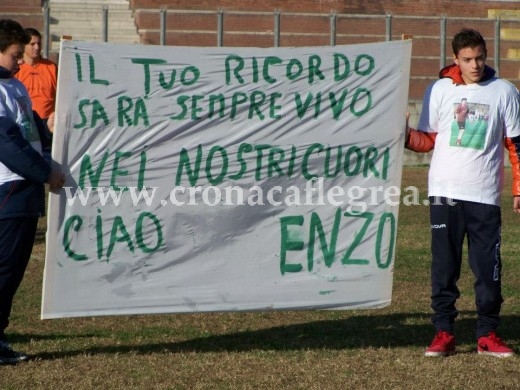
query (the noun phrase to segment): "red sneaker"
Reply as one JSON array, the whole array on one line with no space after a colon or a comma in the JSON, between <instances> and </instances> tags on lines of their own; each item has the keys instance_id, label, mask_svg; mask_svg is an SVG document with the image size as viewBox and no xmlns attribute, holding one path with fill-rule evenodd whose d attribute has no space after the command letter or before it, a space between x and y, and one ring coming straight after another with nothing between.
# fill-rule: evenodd
<instances>
[{"instance_id":1,"label":"red sneaker","mask_svg":"<svg viewBox=\"0 0 520 390\"><path fill-rule=\"evenodd\" d=\"M478 339L478 354L485 354L494 356L499 357L509 357L514 355L514 351L510 348L497 336L495 332L491 331L487 336L483 336Z\"/></svg>"},{"instance_id":2,"label":"red sneaker","mask_svg":"<svg viewBox=\"0 0 520 390\"><path fill-rule=\"evenodd\" d=\"M455 336L449 332L443 331L438 331L435 336L430 346L426 349L425 356L430 357L443 357L449 355L455 351Z\"/></svg>"}]
</instances>

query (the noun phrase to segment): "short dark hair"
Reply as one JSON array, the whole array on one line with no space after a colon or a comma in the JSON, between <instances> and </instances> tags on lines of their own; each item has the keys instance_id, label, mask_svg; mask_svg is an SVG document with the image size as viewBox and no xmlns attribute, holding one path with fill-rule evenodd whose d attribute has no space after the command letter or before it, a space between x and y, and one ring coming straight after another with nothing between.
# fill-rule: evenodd
<instances>
[{"instance_id":1,"label":"short dark hair","mask_svg":"<svg viewBox=\"0 0 520 390\"><path fill-rule=\"evenodd\" d=\"M41 39L42 38L41 34L38 30L34 28L28 27L29 28L25 28L25 32L31 37L35 36Z\"/></svg>"},{"instance_id":2,"label":"short dark hair","mask_svg":"<svg viewBox=\"0 0 520 390\"><path fill-rule=\"evenodd\" d=\"M0 19L0 52L4 52L7 48L14 44L24 45L30 42L31 38L25 31L21 25L17 22L13 20L9 19Z\"/></svg>"},{"instance_id":3,"label":"short dark hair","mask_svg":"<svg viewBox=\"0 0 520 390\"><path fill-rule=\"evenodd\" d=\"M474 48L480 46L482 46L487 57L487 52L486 43L482 35L477 30L469 28L463 28L455 35L452 41L452 47L454 55L457 56L460 50L467 48Z\"/></svg>"}]
</instances>

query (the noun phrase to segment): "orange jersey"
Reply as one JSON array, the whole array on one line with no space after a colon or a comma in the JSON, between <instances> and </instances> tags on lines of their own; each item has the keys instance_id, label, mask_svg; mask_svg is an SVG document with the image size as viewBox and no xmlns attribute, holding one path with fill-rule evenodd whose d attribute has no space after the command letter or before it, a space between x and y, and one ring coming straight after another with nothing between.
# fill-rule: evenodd
<instances>
[{"instance_id":1,"label":"orange jersey","mask_svg":"<svg viewBox=\"0 0 520 390\"><path fill-rule=\"evenodd\" d=\"M42 58L37 64L33 66L25 63L20 66L20 70L16 73L15 78L19 79L24 84L27 89L32 102L33 108L41 118L47 118L55 109L55 105L57 85L57 65L50 60Z\"/></svg>"}]
</instances>

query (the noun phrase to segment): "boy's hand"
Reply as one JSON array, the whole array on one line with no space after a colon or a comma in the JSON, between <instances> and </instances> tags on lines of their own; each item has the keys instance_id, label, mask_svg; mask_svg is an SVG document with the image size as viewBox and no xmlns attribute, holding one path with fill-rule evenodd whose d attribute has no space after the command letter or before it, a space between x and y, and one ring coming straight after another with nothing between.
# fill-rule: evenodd
<instances>
[{"instance_id":1,"label":"boy's hand","mask_svg":"<svg viewBox=\"0 0 520 390\"><path fill-rule=\"evenodd\" d=\"M49 116L47 120L47 126L50 132L52 133L54 132L55 118L55 114L53 111Z\"/></svg>"},{"instance_id":2,"label":"boy's hand","mask_svg":"<svg viewBox=\"0 0 520 390\"><path fill-rule=\"evenodd\" d=\"M49 185L51 191L53 192L57 191L62 188L65 182L65 175L60 171L62 170L53 168L47 182Z\"/></svg>"},{"instance_id":3,"label":"boy's hand","mask_svg":"<svg viewBox=\"0 0 520 390\"><path fill-rule=\"evenodd\" d=\"M406 114L405 135L405 145L408 141L409 135L410 134L409 119L410 115L408 111Z\"/></svg>"},{"instance_id":4,"label":"boy's hand","mask_svg":"<svg viewBox=\"0 0 520 390\"><path fill-rule=\"evenodd\" d=\"M514 212L519 213L520 213L520 196L514 196L513 201L513 208Z\"/></svg>"}]
</instances>

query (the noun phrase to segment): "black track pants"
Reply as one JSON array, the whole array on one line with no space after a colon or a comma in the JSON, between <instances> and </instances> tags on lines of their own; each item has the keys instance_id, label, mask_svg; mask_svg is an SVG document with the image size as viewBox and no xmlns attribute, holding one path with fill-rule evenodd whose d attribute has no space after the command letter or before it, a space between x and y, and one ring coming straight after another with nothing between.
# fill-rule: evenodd
<instances>
[{"instance_id":1,"label":"black track pants","mask_svg":"<svg viewBox=\"0 0 520 390\"><path fill-rule=\"evenodd\" d=\"M13 298L23 278L28 262L30 258L34 242L38 219L37 217L0 219L0 339L4 337L4 329L8 326Z\"/></svg>"},{"instance_id":2,"label":"black track pants","mask_svg":"<svg viewBox=\"0 0 520 390\"><path fill-rule=\"evenodd\" d=\"M433 322L437 330L445 330L454 333L454 321L458 313L455 306L455 302L460 295L457 285L460 276L463 241L467 236L469 265L475 277L474 289L477 314L477 327L476 334L477 338L497 328L499 324L499 314L503 300L501 293L501 263L500 252L501 214L500 207L492 205L465 201L460 201L439 197L430 197L430 216L432 239L432 263L431 270Z\"/></svg>"}]
</instances>

